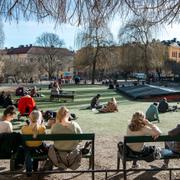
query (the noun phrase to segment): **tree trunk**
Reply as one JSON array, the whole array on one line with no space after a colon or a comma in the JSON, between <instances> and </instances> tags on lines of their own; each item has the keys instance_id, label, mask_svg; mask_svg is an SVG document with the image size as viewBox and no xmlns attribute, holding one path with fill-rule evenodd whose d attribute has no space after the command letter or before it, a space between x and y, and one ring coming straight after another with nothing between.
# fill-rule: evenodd
<instances>
[{"instance_id":1,"label":"tree trunk","mask_svg":"<svg viewBox=\"0 0 180 180\"><path fill-rule=\"evenodd\" d=\"M94 57L92 69L92 80L91 84L94 84L95 83L96 71L96 57Z\"/></svg>"},{"instance_id":2,"label":"tree trunk","mask_svg":"<svg viewBox=\"0 0 180 180\"><path fill-rule=\"evenodd\" d=\"M96 50L93 60L92 73L92 80L91 84L94 84L95 83L96 73L96 68L97 58L99 49L99 45L98 47L97 45Z\"/></svg>"}]
</instances>

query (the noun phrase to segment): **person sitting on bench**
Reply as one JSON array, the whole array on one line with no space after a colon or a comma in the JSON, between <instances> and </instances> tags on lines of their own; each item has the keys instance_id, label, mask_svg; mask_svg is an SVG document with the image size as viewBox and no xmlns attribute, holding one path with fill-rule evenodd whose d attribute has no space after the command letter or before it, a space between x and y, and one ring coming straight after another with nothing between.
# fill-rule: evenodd
<instances>
[{"instance_id":1,"label":"person sitting on bench","mask_svg":"<svg viewBox=\"0 0 180 180\"><path fill-rule=\"evenodd\" d=\"M51 148L54 148L56 152L56 154L58 161L52 163L62 169L64 169L69 168L73 170L77 169L81 164L81 153L79 145L79 141L54 141L54 146ZM56 123L52 126L51 133L52 134L80 134L83 132L82 131L78 123L74 121L69 121L70 114L69 110L65 107L61 107L58 111L56 117ZM54 158L50 159L53 161Z\"/></svg>"},{"instance_id":2,"label":"person sitting on bench","mask_svg":"<svg viewBox=\"0 0 180 180\"><path fill-rule=\"evenodd\" d=\"M173 107L169 106L169 105L167 101L167 98L165 97L159 102L158 111L161 113L163 113L171 111L175 111L177 108L177 106L171 106Z\"/></svg>"},{"instance_id":3,"label":"person sitting on bench","mask_svg":"<svg viewBox=\"0 0 180 180\"><path fill-rule=\"evenodd\" d=\"M16 107L12 105L10 106L9 106L4 110L3 115L1 118L0 123L0 133L9 133L13 132L13 129L11 121L15 118L16 112Z\"/></svg>"},{"instance_id":4,"label":"person sitting on bench","mask_svg":"<svg viewBox=\"0 0 180 180\"><path fill-rule=\"evenodd\" d=\"M43 154L47 154L48 150L45 144L41 141L26 141L25 156L25 163L27 176L31 176L31 174L32 170L37 171L38 167L38 161L37 159L33 159L31 158L33 154L39 153ZM21 130L22 134L32 134L34 138L35 137L39 134L45 134L46 127L42 124L42 116L41 112L37 110L33 110L30 114L29 116L30 120L30 124L28 125L23 126Z\"/></svg>"},{"instance_id":5,"label":"person sitting on bench","mask_svg":"<svg viewBox=\"0 0 180 180\"><path fill-rule=\"evenodd\" d=\"M151 122L152 121L156 121L156 119L159 123L159 114L157 106L158 106L158 105L155 101L154 103L150 105L146 112L146 119L147 119Z\"/></svg>"},{"instance_id":6,"label":"person sitting on bench","mask_svg":"<svg viewBox=\"0 0 180 180\"><path fill-rule=\"evenodd\" d=\"M113 112L118 112L117 102L115 98L111 98L111 100L98 111L104 113Z\"/></svg>"},{"instance_id":7,"label":"person sitting on bench","mask_svg":"<svg viewBox=\"0 0 180 180\"><path fill-rule=\"evenodd\" d=\"M165 149L168 149L175 153L180 153L180 142L171 141L169 142L165 142ZM173 129L168 132L168 135L172 136L176 136L180 135L180 125L179 123L176 127L176 128ZM163 167L165 168L168 168L169 160L170 159L164 159L164 163Z\"/></svg>"},{"instance_id":8,"label":"person sitting on bench","mask_svg":"<svg viewBox=\"0 0 180 180\"><path fill-rule=\"evenodd\" d=\"M101 109L102 107L102 105L99 105L99 99L101 96L102 95L98 94L96 96L92 98L90 108L93 109Z\"/></svg>"},{"instance_id":9,"label":"person sitting on bench","mask_svg":"<svg viewBox=\"0 0 180 180\"><path fill-rule=\"evenodd\" d=\"M146 119L145 120L145 116L143 112L138 111L133 114L130 124L128 126L127 132L127 136L138 136L151 135L155 140L161 133L161 132L159 128L155 125L151 123ZM153 153L154 154L156 150L154 146L148 146L144 145L144 142L140 143L131 143L127 144L132 153L137 155L141 155L145 158L144 160L149 162L154 160L153 157L154 157ZM136 168L140 165L137 164L137 160L133 160L132 168ZM147 157L147 160L146 158Z\"/></svg>"}]
</instances>

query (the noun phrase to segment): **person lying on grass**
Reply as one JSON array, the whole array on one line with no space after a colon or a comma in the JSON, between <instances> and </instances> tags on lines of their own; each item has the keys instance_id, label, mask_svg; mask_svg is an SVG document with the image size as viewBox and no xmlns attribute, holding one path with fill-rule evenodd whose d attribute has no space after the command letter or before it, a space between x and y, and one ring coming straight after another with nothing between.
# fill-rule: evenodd
<instances>
[{"instance_id":1,"label":"person lying on grass","mask_svg":"<svg viewBox=\"0 0 180 180\"><path fill-rule=\"evenodd\" d=\"M111 98L111 100L98 111L104 113L113 112L118 112L117 102L115 98L113 98L115 97Z\"/></svg>"}]
</instances>

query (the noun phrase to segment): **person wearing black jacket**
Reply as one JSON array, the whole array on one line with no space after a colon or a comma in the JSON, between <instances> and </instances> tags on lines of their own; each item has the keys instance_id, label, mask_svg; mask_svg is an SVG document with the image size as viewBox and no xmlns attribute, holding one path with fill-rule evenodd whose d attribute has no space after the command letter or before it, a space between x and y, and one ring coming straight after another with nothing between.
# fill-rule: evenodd
<instances>
[{"instance_id":1,"label":"person wearing black jacket","mask_svg":"<svg viewBox=\"0 0 180 180\"><path fill-rule=\"evenodd\" d=\"M159 102L158 109L159 113L163 113L171 111L175 111L177 108L177 106L171 106L173 107L169 106L169 105L167 101L167 98L165 97Z\"/></svg>"},{"instance_id":2,"label":"person wearing black jacket","mask_svg":"<svg viewBox=\"0 0 180 180\"><path fill-rule=\"evenodd\" d=\"M23 147L24 143L22 136L20 133L12 132L14 133L0 133L0 159L7 159L11 159L11 162L10 170L17 170L23 166L24 162L24 151ZM15 155L16 153L15 159L12 159L12 155Z\"/></svg>"}]
</instances>

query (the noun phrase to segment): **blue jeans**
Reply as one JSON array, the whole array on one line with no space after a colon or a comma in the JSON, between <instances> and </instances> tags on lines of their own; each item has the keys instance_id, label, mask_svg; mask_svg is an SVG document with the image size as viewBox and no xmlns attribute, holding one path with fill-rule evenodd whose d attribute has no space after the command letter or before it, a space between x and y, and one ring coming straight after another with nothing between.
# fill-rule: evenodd
<instances>
[{"instance_id":1,"label":"blue jeans","mask_svg":"<svg viewBox=\"0 0 180 180\"><path fill-rule=\"evenodd\" d=\"M25 161L26 171L27 173L31 173L33 171L31 170L36 171L37 171L38 167L38 161L37 159L33 159L32 156L33 155L47 155L48 151L48 146L47 148L46 144L42 143L39 147L26 147L25 150Z\"/></svg>"},{"instance_id":2,"label":"blue jeans","mask_svg":"<svg viewBox=\"0 0 180 180\"><path fill-rule=\"evenodd\" d=\"M37 171L38 167L38 160L32 158L31 151L31 150L27 148L25 151L25 161L26 171L27 173L31 173L33 171L31 170Z\"/></svg>"}]
</instances>

